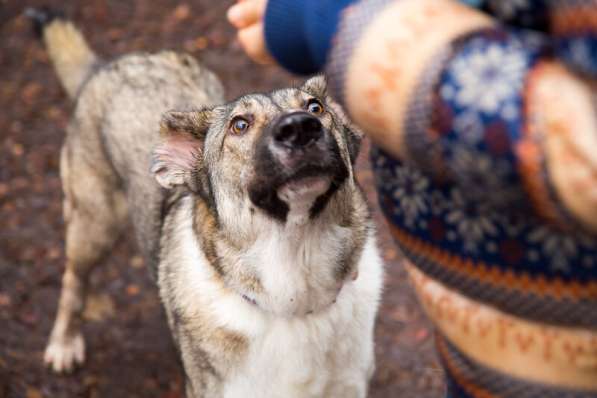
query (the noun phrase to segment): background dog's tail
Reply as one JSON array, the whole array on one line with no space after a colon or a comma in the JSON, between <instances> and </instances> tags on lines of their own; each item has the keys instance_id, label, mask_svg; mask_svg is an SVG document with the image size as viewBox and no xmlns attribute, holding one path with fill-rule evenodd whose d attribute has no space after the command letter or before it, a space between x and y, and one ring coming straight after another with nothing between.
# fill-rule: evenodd
<instances>
[{"instance_id":1,"label":"background dog's tail","mask_svg":"<svg viewBox=\"0 0 597 398\"><path fill-rule=\"evenodd\" d=\"M36 33L44 42L56 72L63 86L70 97L74 98L94 67L98 63L98 59L87 43L81 32L69 21L60 14L47 8L29 8L24 12L33 22L33 26Z\"/></svg>"}]
</instances>

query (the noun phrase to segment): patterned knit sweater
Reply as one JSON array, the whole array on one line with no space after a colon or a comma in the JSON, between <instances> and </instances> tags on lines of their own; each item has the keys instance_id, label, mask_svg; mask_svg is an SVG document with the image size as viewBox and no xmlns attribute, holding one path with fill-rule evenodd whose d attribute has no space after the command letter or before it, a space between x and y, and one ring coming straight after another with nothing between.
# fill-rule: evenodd
<instances>
[{"instance_id":1,"label":"patterned knit sweater","mask_svg":"<svg viewBox=\"0 0 597 398\"><path fill-rule=\"evenodd\" d=\"M371 159L376 176L380 202L394 237L408 260L407 268L423 306L438 329L437 347L448 376L450 397L582 398L597 397L597 124L595 94L597 71L597 0L463 0L469 7L446 0L293 1L269 0L266 16L266 41L271 52L282 65L297 73L313 73L325 67L335 97L355 113L344 88L360 39L371 34L383 18L396 18L396 40L387 42L387 57L382 61L371 58L366 78L374 82L364 93L368 108L383 107L393 98L390 94L410 54L398 50L423 43L426 35L446 33L445 43L421 67L411 85L406 105L396 106L402 145L400 153L374 148ZM475 24L452 38L447 32L450 22L461 16L464 22L480 17L481 11L491 17L491 23ZM380 118L379 122L363 127L365 131L389 131L391 123ZM423 13L429 22L412 35Z\"/></svg>"}]
</instances>

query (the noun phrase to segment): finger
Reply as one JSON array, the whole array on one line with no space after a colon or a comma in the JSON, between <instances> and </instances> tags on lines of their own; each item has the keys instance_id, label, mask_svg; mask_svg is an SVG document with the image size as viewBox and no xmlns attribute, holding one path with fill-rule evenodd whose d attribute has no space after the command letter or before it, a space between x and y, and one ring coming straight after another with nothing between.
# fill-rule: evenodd
<instances>
[{"instance_id":1,"label":"finger","mask_svg":"<svg viewBox=\"0 0 597 398\"><path fill-rule=\"evenodd\" d=\"M251 0L253 1L246 0L232 6L228 9L227 16L228 19L231 24L238 29L242 29L259 22L262 20L265 8L265 2L260 0Z\"/></svg>"},{"instance_id":2,"label":"finger","mask_svg":"<svg viewBox=\"0 0 597 398\"><path fill-rule=\"evenodd\" d=\"M263 23L258 23L239 31L238 35L238 39L241 45L249 57L259 64L270 64L274 63L273 58L268 53L264 38Z\"/></svg>"}]
</instances>

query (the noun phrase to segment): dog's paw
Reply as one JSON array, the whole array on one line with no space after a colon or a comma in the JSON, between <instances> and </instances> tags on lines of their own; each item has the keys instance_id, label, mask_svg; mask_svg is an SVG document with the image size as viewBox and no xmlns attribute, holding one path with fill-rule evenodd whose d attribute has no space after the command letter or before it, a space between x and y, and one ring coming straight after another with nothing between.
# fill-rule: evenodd
<instances>
[{"instance_id":1,"label":"dog's paw","mask_svg":"<svg viewBox=\"0 0 597 398\"><path fill-rule=\"evenodd\" d=\"M78 365L84 364L85 356L85 347L84 340L81 334L78 333L72 336L64 336L56 337L52 336L45 351L44 358L45 364L57 373L69 373Z\"/></svg>"}]
</instances>

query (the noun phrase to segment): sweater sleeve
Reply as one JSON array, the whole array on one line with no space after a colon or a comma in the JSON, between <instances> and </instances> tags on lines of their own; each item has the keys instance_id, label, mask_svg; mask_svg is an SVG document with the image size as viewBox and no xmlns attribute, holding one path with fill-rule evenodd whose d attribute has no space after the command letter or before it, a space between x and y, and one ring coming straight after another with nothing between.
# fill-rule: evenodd
<instances>
[{"instance_id":1,"label":"sweater sleeve","mask_svg":"<svg viewBox=\"0 0 597 398\"><path fill-rule=\"evenodd\" d=\"M451 1L404 1L398 2L369 2L359 2L342 20L327 63L327 71L332 93L347 109L349 113L377 144L398 159L409 162L441 183L456 184L473 199L504 208L529 210L562 227L597 231L597 124L594 83L589 72L597 67L597 6L587 7L587 2L563 1L544 11L549 17L549 31L542 32L507 26L496 22L480 23L481 13ZM526 2L503 0L495 4L514 6ZM576 55L565 49L575 47Z\"/></svg>"},{"instance_id":2,"label":"sweater sleeve","mask_svg":"<svg viewBox=\"0 0 597 398\"><path fill-rule=\"evenodd\" d=\"M356 0L307 0L303 1L287 0L268 0L265 16L265 38L268 49L277 62L288 70L298 74L307 75L319 72L325 64L342 10Z\"/></svg>"}]
</instances>

